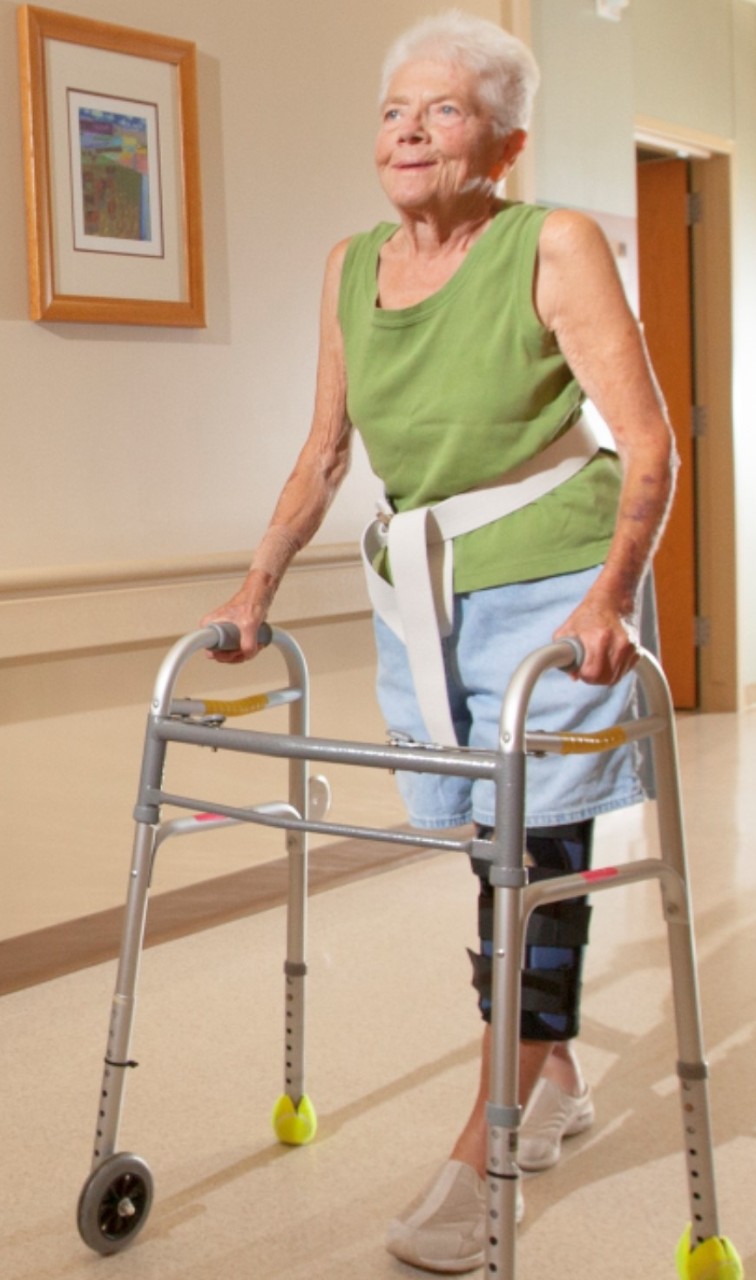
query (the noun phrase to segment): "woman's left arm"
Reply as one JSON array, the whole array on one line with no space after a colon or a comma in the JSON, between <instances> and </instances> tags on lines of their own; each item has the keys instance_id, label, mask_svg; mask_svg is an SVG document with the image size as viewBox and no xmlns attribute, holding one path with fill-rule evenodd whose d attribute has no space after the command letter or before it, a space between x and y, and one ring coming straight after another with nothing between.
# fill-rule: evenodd
<instances>
[{"instance_id":1,"label":"woman's left arm","mask_svg":"<svg viewBox=\"0 0 756 1280\"><path fill-rule=\"evenodd\" d=\"M622 465L622 484L615 532L602 572L582 602L554 636L577 636L586 652L578 677L590 683L614 683L629 671L637 658L639 589L659 540L672 499L677 455L666 410L650 364L640 330L628 304L610 249L599 227L585 215L566 210L552 212L545 220L540 239L533 301L542 322L553 332L576 379L610 427Z\"/></svg>"}]
</instances>

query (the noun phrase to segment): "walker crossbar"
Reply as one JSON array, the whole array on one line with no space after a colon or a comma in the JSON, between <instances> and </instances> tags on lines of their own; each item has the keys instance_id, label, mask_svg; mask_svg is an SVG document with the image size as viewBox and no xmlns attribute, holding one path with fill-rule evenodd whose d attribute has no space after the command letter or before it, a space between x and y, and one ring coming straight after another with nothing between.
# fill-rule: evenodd
<instances>
[{"instance_id":1,"label":"walker crossbar","mask_svg":"<svg viewBox=\"0 0 756 1280\"><path fill-rule=\"evenodd\" d=\"M198 805L192 805L193 813L191 817L178 818L163 822L155 833L155 850L159 848L165 840L173 836L199 834L208 830L214 830L254 820L253 815L257 814L281 817L287 815L296 820L300 817L290 805L282 803L275 803L266 805L258 805L221 815L217 810L213 812L197 812Z\"/></svg>"},{"instance_id":2,"label":"walker crossbar","mask_svg":"<svg viewBox=\"0 0 756 1280\"><path fill-rule=\"evenodd\" d=\"M345 763L383 769L450 774L473 777L490 777L496 768L497 753L453 748L435 748L370 744L246 730L235 730L176 720L170 717L155 719L154 730L156 738L164 742L180 742L238 752L282 758L303 759L313 762Z\"/></svg>"},{"instance_id":3,"label":"walker crossbar","mask_svg":"<svg viewBox=\"0 0 756 1280\"><path fill-rule=\"evenodd\" d=\"M248 823L282 830L321 835L333 835L350 839L403 845L408 847L470 853L471 842L425 836L410 832L373 828L356 825L305 820L298 817L286 806L259 806L247 808L240 808L223 804L213 804L214 812L237 823ZM186 797L160 792L163 803L195 811L203 802Z\"/></svg>"},{"instance_id":4,"label":"walker crossbar","mask_svg":"<svg viewBox=\"0 0 756 1280\"><path fill-rule=\"evenodd\" d=\"M520 976L528 917L537 905L655 878L659 882L668 934L692 1223L676 1250L678 1273L685 1280L740 1280L742 1269L730 1242L719 1236L710 1127L672 708L666 681L655 659L644 653L636 666L648 711L642 718L583 735L555 730L528 732L525 723L529 700L538 678L550 668L570 668L581 661L580 645L567 639L536 650L516 671L503 702L498 751L481 751L413 743L378 745L310 737L308 722L308 675L301 649L287 633L264 627L257 642L277 646L287 666L289 687L229 703L172 697L182 665L200 649L238 649L239 633L227 624L215 624L178 641L160 668L150 709L136 806L134 849L104 1068L91 1172L79 1199L78 1224L84 1242L101 1254L115 1253L130 1244L145 1222L153 1199L150 1168L137 1156L115 1152L127 1070L135 1066L129 1055L149 888L156 851L167 837L247 822L285 830L289 865L285 975L285 1091L274 1107L274 1129L281 1140L298 1146L314 1137L317 1117L305 1090L304 1045L306 957L307 837L311 833L464 853L483 863L494 891L492 1062L488 1123L486 1275L515 1280L518 1129L518 1037L520 1014ZM661 857L530 884L525 867L524 789L527 756L610 750L640 738L651 741L657 786ZM313 803L308 764L318 761L381 769L486 778L494 783L497 814L491 839L457 840L320 820L311 812L326 805ZM166 750L171 742L289 760L288 793L285 801L242 806L190 798L162 790ZM288 706L289 734L225 728L225 716ZM191 810L195 816L162 820L163 806Z\"/></svg>"}]
</instances>

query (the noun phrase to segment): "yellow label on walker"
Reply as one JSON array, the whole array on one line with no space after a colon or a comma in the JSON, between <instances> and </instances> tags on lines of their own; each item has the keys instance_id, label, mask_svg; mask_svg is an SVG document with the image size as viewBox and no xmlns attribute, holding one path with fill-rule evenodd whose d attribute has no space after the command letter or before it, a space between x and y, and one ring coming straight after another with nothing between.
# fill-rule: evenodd
<instances>
[{"instance_id":1,"label":"yellow label on walker","mask_svg":"<svg viewBox=\"0 0 756 1280\"><path fill-rule=\"evenodd\" d=\"M256 694L244 698L232 700L204 700L205 714L222 715L228 717L240 716L264 710L268 706L269 698L267 694Z\"/></svg>"},{"instance_id":2,"label":"yellow label on walker","mask_svg":"<svg viewBox=\"0 0 756 1280\"><path fill-rule=\"evenodd\" d=\"M627 743L627 733L620 725L610 728L590 733L579 734L561 733L557 735L559 740L562 754L586 754L614 749Z\"/></svg>"}]
</instances>

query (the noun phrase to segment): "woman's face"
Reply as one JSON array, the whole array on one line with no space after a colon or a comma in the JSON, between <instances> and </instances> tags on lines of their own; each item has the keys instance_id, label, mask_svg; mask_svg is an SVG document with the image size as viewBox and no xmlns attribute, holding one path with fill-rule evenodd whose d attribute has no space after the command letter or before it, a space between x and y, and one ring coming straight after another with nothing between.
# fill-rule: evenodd
<instances>
[{"instance_id":1,"label":"woman's face","mask_svg":"<svg viewBox=\"0 0 756 1280\"><path fill-rule=\"evenodd\" d=\"M435 205L452 205L455 200L475 193L492 194L508 139L496 136L490 112L480 103L473 73L461 65L424 59L403 64L392 78L382 109L375 154L378 173L386 195L398 209L417 210Z\"/></svg>"}]
</instances>

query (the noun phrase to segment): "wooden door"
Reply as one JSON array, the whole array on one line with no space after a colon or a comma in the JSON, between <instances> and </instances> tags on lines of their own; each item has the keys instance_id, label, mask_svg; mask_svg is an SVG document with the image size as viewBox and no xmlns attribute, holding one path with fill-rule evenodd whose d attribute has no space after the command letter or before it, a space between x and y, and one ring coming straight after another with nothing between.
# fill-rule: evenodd
<instances>
[{"instance_id":1,"label":"wooden door","mask_svg":"<svg viewBox=\"0 0 756 1280\"><path fill-rule=\"evenodd\" d=\"M662 658L676 708L691 709L698 705L696 622L695 485L693 423L694 392L690 238L688 220L688 165L683 159L656 159L638 164L638 238L640 314L651 359L669 410L681 463L674 506L654 563Z\"/></svg>"}]
</instances>

